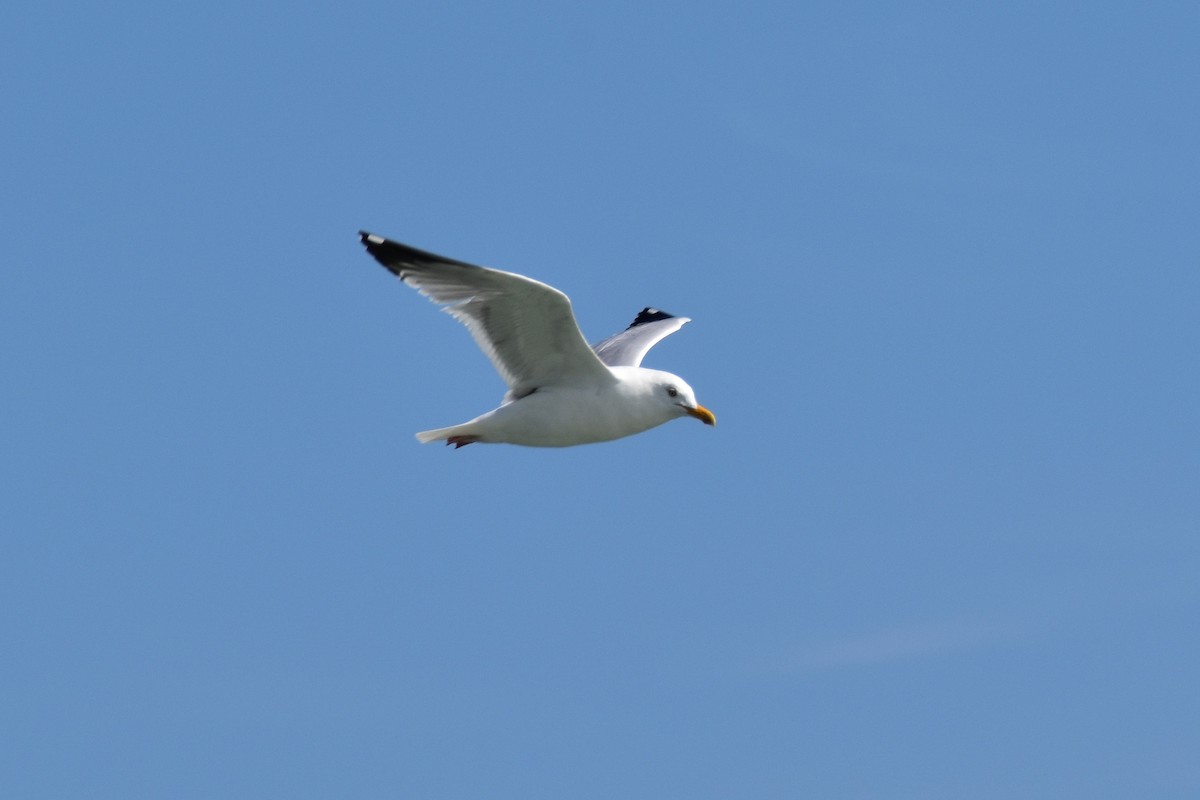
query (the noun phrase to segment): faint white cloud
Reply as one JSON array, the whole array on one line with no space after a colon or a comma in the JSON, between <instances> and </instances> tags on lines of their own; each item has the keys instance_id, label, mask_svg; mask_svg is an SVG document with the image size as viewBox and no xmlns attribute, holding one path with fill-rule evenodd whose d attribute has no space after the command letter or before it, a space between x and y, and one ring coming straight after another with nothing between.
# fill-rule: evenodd
<instances>
[{"instance_id":1,"label":"faint white cloud","mask_svg":"<svg viewBox=\"0 0 1200 800\"><path fill-rule=\"evenodd\" d=\"M944 621L939 622L899 625L871 632L804 646L784 658L781 666L783 671L806 671L879 664L925 658L973 649L1011 638L1011 632L1001 626L984 622Z\"/></svg>"}]
</instances>

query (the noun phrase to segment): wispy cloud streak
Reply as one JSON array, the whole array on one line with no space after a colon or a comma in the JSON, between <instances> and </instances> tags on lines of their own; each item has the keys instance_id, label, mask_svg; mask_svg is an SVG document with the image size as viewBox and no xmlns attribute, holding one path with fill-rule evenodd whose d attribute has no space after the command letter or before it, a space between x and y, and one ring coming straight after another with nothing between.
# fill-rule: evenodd
<instances>
[{"instance_id":1,"label":"wispy cloud streak","mask_svg":"<svg viewBox=\"0 0 1200 800\"><path fill-rule=\"evenodd\" d=\"M958 621L901 625L863 634L805 646L785 658L782 667L784 671L808 671L880 664L920 659L964 651L992 644L1010 637L1010 633L1001 627L990 623Z\"/></svg>"}]
</instances>

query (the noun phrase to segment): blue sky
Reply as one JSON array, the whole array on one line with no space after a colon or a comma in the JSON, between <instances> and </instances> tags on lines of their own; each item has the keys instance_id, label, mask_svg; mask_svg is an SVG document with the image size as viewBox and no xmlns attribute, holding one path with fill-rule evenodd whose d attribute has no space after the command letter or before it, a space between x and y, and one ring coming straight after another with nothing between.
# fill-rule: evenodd
<instances>
[{"instance_id":1,"label":"blue sky","mask_svg":"<svg viewBox=\"0 0 1200 800\"><path fill-rule=\"evenodd\" d=\"M1200 792L1199 424L1200 15L1192 3L824 4L621 3L129 4L13 8L0 31L3 364L0 592L0 783L10 797L836 798L1193 798ZM562 450L419 447L412 432L459 422L495 405L504 386L462 329L361 252L359 227L461 259L529 274L569 293L586 336L599 341L651 304L695 320L653 350L646 364L683 375L720 420L715 430L686 419L620 442Z\"/></svg>"}]
</instances>

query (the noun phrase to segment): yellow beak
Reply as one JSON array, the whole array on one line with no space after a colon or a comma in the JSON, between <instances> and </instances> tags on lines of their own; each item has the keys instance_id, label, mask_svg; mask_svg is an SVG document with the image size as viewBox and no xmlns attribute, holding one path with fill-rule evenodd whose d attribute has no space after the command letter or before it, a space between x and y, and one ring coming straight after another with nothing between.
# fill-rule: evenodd
<instances>
[{"instance_id":1,"label":"yellow beak","mask_svg":"<svg viewBox=\"0 0 1200 800\"><path fill-rule=\"evenodd\" d=\"M698 404L696 407L684 407L686 413L704 422L705 424L715 426L716 422L715 415L708 409Z\"/></svg>"}]
</instances>

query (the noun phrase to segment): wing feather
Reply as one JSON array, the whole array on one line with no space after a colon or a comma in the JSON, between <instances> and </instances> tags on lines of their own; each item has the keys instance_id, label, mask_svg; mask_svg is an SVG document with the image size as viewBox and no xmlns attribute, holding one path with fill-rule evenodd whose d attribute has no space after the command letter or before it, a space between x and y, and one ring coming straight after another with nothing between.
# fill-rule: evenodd
<instances>
[{"instance_id":1,"label":"wing feather","mask_svg":"<svg viewBox=\"0 0 1200 800\"><path fill-rule=\"evenodd\" d=\"M690 318L674 316L653 308L645 308L637 316L628 328L596 344L593 348L600 360L609 366L639 366L645 355L657 342L680 329Z\"/></svg>"},{"instance_id":2,"label":"wing feather","mask_svg":"<svg viewBox=\"0 0 1200 800\"><path fill-rule=\"evenodd\" d=\"M476 266L413 248L367 232L359 232L367 251L384 267L463 323L508 385L510 397L520 397L546 385L600 385L616 379L588 345L578 327L567 295L550 286L518 274Z\"/></svg>"}]
</instances>

